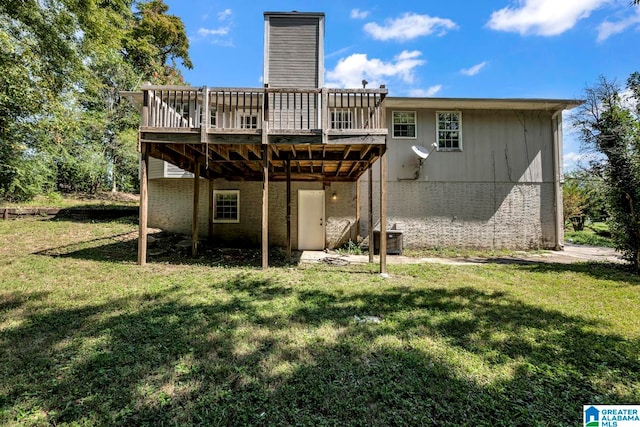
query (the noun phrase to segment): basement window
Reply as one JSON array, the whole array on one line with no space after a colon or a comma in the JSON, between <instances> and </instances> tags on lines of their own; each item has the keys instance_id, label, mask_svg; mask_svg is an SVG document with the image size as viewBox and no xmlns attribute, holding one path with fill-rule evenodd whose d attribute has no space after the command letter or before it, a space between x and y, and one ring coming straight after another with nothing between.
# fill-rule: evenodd
<instances>
[{"instance_id":1,"label":"basement window","mask_svg":"<svg viewBox=\"0 0 640 427\"><path fill-rule=\"evenodd\" d=\"M438 151L462 151L462 114L458 111L436 111L437 129L437 133Z\"/></svg>"},{"instance_id":2,"label":"basement window","mask_svg":"<svg viewBox=\"0 0 640 427\"><path fill-rule=\"evenodd\" d=\"M213 190L214 204L214 214L213 223L240 223L239 212L239 190Z\"/></svg>"},{"instance_id":3,"label":"basement window","mask_svg":"<svg viewBox=\"0 0 640 427\"><path fill-rule=\"evenodd\" d=\"M416 129L416 111L395 111L392 113L393 119L393 138L398 138L415 139L417 134Z\"/></svg>"}]
</instances>

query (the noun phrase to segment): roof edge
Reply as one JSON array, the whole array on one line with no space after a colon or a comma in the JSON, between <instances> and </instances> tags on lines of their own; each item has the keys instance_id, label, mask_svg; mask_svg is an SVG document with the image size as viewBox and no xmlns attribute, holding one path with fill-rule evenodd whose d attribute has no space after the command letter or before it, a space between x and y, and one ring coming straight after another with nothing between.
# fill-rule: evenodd
<instances>
[{"instance_id":1,"label":"roof edge","mask_svg":"<svg viewBox=\"0 0 640 427\"><path fill-rule=\"evenodd\" d=\"M453 108L476 109L537 109L558 111L571 109L583 104L586 101L577 99L556 99L534 98L436 98L398 97L388 96L385 100L387 107L428 108Z\"/></svg>"},{"instance_id":2,"label":"roof edge","mask_svg":"<svg viewBox=\"0 0 640 427\"><path fill-rule=\"evenodd\" d=\"M301 12L297 11L283 12L267 11L262 14L266 17L279 16L289 16L312 17L325 17L325 12Z\"/></svg>"}]
</instances>

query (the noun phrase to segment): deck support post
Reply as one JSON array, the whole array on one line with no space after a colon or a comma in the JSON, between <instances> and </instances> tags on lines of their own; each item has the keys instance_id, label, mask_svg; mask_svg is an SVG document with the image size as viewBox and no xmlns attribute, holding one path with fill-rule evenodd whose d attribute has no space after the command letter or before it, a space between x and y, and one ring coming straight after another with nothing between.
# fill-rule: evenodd
<instances>
[{"instance_id":1,"label":"deck support post","mask_svg":"<svg viewBox=\"0 0 640 427\"><path fill-rule=\"evenodd\" d=\"M287 253L288 261L291 261L292 252L291 231L291 161L288 155L287 157L286 162L286 205L287 203L286 212L286 227L287 249Z\"/></svg>"},{"instance_id":2,"label":"deck support post","mask_svg":"<svg viewBox=\"0 0 640 427\"><path fill-rule=\"evenodd\" d=\"M194 189L193 198L193 206L192 229L192 256L197 257L198 236L198 227L199 209L200 187L200 159L196 159L195 165L194 176L194 181L193 185Z\"/></svg>"},{"instance_id":3,"label":"deck support post","mask_svg":"<svg viewBox=\"0 0 640 427\"><path fill-rule=\"evenodd\" d=\"M374 242L373 219L373 171L371 165L368 170L368 226L369 248L369 263L374 263Z\"/></svg>"},{"instance_id":4,"label":"deck support post","mask_svg":"<svg viewBox=\"0 0 640 427\"><path fill-rule=\"evenodd\" d=\"M262 269L268 269L268 251L269 247L268 236L268 203L269 199L268 195L269 177L268 172L269 162L269 146L266 144L262 144L263 175L262 208Z\"/></svg>"},{"instance_id":5,"label":"deck support post","mask_svg":"<svg viewBox=\"0 0 640 427\"><path fill-rule=\"evenodd\" d=\"M355 217L354 226L355 230L352 234L354 241L354 243L359 244L360 242L360 225L361 209L360 205L361 201L361 183L359 178L355 183L356 187L356 196Z\"/></svg>"},{"instance_id":6,"label":"deck support post","mask_svg":"<svg viewBox=\"0 0 640 427\"><path fill-rule=\"evenodd\" d=\"M213 196L214 186L214 179L209 177L208 184L208 240L209 244L212 244L214 239L213 219L214 215L214 200Z\"/></svg>"},{"instance_id":7,"label":"deck support post","mask_svg":"<svg viewBox=\"0 0 640 427\"><path fill-rule=\"evenodd\" d=\"M146 265L147 249L147 233L148 211L148 172L149 152L147 143L141 142L140 145L141 154L140 169L140 197L139 220L138 260L139 265Z\"/></svg>"},{"instance_id":8,"label":"deck support post","mask_svg":"<svg viewBox=\"0 0 640 427\"><path fill-rule=\"evenodd\" d=\"M387 272L386 264L387 246L386 224L387 220L386 214L387 192L386 194L387 180L386 150L385 147L380 147L380 226L380 274L386 274Z\"/></svg>"}]
</instances>

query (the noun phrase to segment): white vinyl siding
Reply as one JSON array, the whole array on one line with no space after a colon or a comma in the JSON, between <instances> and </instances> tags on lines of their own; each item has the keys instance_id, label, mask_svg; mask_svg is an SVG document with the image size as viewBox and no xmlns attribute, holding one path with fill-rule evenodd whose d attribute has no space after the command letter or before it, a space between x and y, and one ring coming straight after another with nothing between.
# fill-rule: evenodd
<instances>
[{"instance_id":1,"label":"white vinyl siding","mask_svg":"<svg viewBox=\"0 0 640 427\"><path fill-rule=\"evenodd\" d=\"M268 61L268 85L272 87L317 88L319 83L319 19L315 17L278 17L274 16L269 18Z\"/></svg>"}]
</instances>

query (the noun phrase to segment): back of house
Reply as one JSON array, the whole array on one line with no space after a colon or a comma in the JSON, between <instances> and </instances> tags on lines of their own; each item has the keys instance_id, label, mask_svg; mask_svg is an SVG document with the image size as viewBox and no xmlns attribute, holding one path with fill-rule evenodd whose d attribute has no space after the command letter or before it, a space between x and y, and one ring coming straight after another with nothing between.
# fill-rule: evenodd
<instances>
[{"instance_id":1,"label":"back of house","mask_svg":"<svg viewBox=\"0 0 640 427\"><path fill-rule=\"evenodd\" d=\"M269 12L264 13L264 88L228 88L216 81L211 88L143 87L146 105L140 139L150 147L148 226L185 234L196 232L226 246L260 245L266 234L269 246L292 247L297 250L335 248L350 241L368 243L369 223L379 230L381 218L390 234L401 235L401 248L460 247L487 248L561 248L563 238L561 193L562 111L575 106L575 101L539 99L484 99L388 97L386 88L367 89L357 88L331 89L324 88L324 43L325 17L323 13ZM379 166L383 155L386 160L384 168ZM386 215L380 204L386 199ZM194 180L196 171L203 186Z\"/></svg>"}]
</instances>

